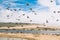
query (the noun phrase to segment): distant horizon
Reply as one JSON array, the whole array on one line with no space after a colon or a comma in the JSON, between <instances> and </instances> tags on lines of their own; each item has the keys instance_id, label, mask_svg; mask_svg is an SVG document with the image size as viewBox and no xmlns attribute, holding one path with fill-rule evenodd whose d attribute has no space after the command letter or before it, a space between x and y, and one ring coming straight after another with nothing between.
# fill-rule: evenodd
<instances>
[{"instance_id":1,"label":"distant horizon","mask_svg":"<svg viewBox=\"0 0 60 40\"><path fill-rule=\"evenodd\" d=\"M60 25L60 1L59 3L60 0L51 0L53 1L47 0L7 0L3 1L5 0L0 0L0 22L10 23L8 22L17 23L15 22L20 23L33 23L40 24L53 25Z\"/></svg>"}]
</instances>

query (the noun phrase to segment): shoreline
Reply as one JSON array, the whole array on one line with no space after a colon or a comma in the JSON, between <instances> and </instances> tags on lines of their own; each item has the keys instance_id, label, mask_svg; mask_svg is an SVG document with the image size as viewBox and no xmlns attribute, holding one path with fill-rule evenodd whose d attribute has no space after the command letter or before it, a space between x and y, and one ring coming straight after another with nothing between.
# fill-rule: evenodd
<instances>
[{"instance_id":1,"label":"shoreline","mask_svg":"<svg viewBox=\"0 0 60 40\"><path fill-rule=\"evenodd\" d=\"M25 33L0 33L0 37L4 37L5 39L5 37L10 38L21 38L29 40L60 40L60 35L56 35L48 34L35 34L27 33L29 34ZM55 26L51 26L39 25L20 25L12 27L10 26L6 26L0 27L0 29L29 29L27 30L34 29L42 29L42 30L46 29L51 30L49 29L54 30L52 29L56 30L60 30L60 27Z\"/></svg>"}]
</instances>

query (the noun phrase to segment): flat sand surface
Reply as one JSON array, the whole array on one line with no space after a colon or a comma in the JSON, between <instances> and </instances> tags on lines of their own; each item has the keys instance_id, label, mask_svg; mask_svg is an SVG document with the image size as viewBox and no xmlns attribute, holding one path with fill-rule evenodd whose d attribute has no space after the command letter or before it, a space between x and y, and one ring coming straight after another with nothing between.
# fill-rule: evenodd
<instances>
[{"instance_id":1,"label":"flat sand surface","mask_svg":"<svg viewBox=\"0 0 60 40\"><path fill-rule=\"evenodd\" d=\"M60 40L60 35L56 35L48 34L49 35L45 34L32 34L28 33L30 34L25 33L27 34L19 33L15 33L17 34L11 33L0 33L0 37L4 37L13 38L21 38L29 40ZM60 29L60 27L54 26L50 26L38 25L22 25L24 26L18 25L20 26L11 27L7 28L9 27L0 27L0 29L17 29L28 28L28 29L33 28L38 28L36 27L40 28L38 27L46 28L50 28L57 29L55 28Z\"/></svg>"},{"instance_id":2,"label":"flat sand surface","mask_svg":"<svg viewBox=\"0 0 60 40\"><path fill-rule=\"evenodd\" d=\"M20 25L18 26L11 27L9 26L10 27L6 26L0 27L0 29L17 29L28 28L28 29L33 28L41 27L44 28L50 28L57 29L55 28L60 29L60 26L51 26L39 25L24 25L22 26Z\"/></svg>"},{"instance_id":3,"label":"flat sand surface","mask_svg":"<svg viewBox=\"0 0 60 40\"><path fill-rule=\"evenodd\" d=\"M37 34L29 34L17 33L18 34L11 33L13 34L9 33L8 34L6 33L0 33L0 37L4 37L13 38L21 38L29 40L60 40L60 35L49 35Z\"/></svg>"}]
</instances>

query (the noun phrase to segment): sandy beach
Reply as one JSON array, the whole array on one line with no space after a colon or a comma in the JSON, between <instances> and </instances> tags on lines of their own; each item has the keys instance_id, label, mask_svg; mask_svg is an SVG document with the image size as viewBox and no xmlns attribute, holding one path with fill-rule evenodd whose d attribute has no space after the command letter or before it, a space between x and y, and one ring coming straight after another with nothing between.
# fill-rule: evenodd
<instances>
[{"instance_id":1,"label":"sandy beach","mask_svg":"<svg viewBox=\"0 0 60 40\"><path fill-rule=\"evenodd\" d=\"M16 34L12 33L14 34L8 33L9 34L5 33L0 33L0 37L4 37L11 38L21 38L29 40L60 40L60 35L48 35L36 34L28 34L18 33Z\"/></svg>"},{"instance_id":2,"label":"sandy beach","mask_svg":"<svg viewBox=\"0 0 60 40\"><path fill-rule=\"evenodd\" d=\"M60 35L56 35L48 34L37 34L25 33L0 33L0 37L4 37L11 38L21 38L29 40L60 40ZM19 26L10 27L6 26L0 27L0 29L25 29L23 28L28 29L34 29L38 28L45 29L45 28L50 29L48 28L53 29L60 29L60 27L55 26L57 27L53 26L55 27L50 26L38 25L22 25L24 26L19 25Z\"/></svg>"},{"instance_id":3,"label":"sandy beach","mask_svg":"<svg viewBox=\"0 0 60 40\"><path fill-rule=\"evenodd\" d=\"M36 28L49 28L56 29L60 29L60 27L58 26L53 26L45 25L47 26L43 25L19 25L17 26L12 27L10 26L4 26L0 27L0 29L18 29L29 28L27 29Z\"/></svg>"}]
</instances>

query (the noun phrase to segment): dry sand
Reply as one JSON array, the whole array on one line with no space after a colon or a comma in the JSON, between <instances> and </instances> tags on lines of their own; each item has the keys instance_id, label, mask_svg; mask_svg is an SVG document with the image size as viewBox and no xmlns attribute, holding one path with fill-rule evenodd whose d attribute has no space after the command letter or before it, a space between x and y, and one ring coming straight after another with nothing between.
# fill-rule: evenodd
<instances>
[{"instance_id":1,"label":"dry sand","mask_svg":"<svg viewBox=\"0 0 60 40\"><path fill-rule=\"evenodd\" d=\"M0 27L0 29L19 29L26 28L30 29L31 28L35 28L39 27L46 28L58 29L60 29L60 27L58 26L51 26L39 25L22 25L24 26L19 25L19 26L10 27L6 26Z\"/></svg>"},{"instance_id":2,"label":"dry sand","mask_svg":"<svg viewBox=\"0 0 60 40\"><path fill-rule=\"evenodd\" d=\"M0 33L0 37L7 37L12 38L10 37L15 38L21 38L29 40L60 40L60 35L51 35L47 34L49 35L39 34L29 34L17 33L16 34L12 33ZM50 28L57 29L55 28L60 29L60 27L54 26L55 27L51 26L38 25L23 25L23 27L19 26L11 27L7 28L9 27L0 27L0 29L17 29L28 28L28 29L32 28L41 27L46 28Z\"/></svg>"},{"instance_id":3,"label":"dry sand","mask_svg":"<svg viewBox=\"0 0 60 40\"><path fill-rule=\"evenodd\" d=\"M9 34L5 33L0 33L0 37L7 37L12 38L10 37L15 38L21 38L29 40L60 40L60 36L58 35L48 35L36 34L27 34L19 33L15 34L7 33Z\"/></svg>"}]
</instances>

